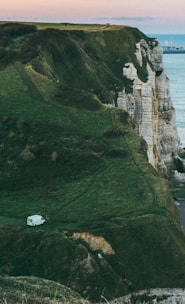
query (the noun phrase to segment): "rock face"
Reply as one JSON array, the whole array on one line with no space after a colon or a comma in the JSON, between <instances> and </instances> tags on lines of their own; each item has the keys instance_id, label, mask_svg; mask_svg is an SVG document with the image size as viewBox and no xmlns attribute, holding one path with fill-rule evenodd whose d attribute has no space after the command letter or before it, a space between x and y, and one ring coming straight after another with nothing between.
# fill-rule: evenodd
<instances>
[{"instance_id":1,"label":"rock face","mask_svg":"<svg viewBox=\"0 0 185 304\"><path fill-rule=\"evenodd\" d=\"M179 140L175 123L175 113L170 96L169 80L163 67L162 62L162 49L156 40L149 44L143 39L138 43L136 45L136 51L135 55L140 66L147 71L148 75L146 81L142 81L138 75L136 67L132 63L128 62L123 68L123 75L128 79L132 81L132 92L127 93L125 88L118 94L117 103L118 107L128 111L135 125L135 128L138 134L146 140L148 147L148 160L156 169L164 171L172 162L174 158L178 155L179 147Z\"/></svg>"},{"instance_id":2,"label":"rock face","mask_svg":"<svg viewBox=\"0 0 185 304\"><path fill-rule=\"evenodd\" d=\"M143 290L133 294L111 301L111 304L122 304L120 303L128 304L132 304L136 303L141 304L154 304L158 303L163 304L172 304L185 303L185 293L184 289L176 289L178 288L171 289L165 288L167 289L157 289Z\"/></svg>"}]
</instances>

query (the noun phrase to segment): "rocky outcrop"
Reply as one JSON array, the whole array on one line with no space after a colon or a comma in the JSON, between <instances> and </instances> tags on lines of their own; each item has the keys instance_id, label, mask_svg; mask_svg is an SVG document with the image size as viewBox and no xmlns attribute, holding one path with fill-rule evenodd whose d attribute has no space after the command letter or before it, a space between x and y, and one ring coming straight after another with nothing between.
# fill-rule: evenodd
<instances>
[{"instance_id":1,"label":"rocky outcrop","mask_svg":"<svg viewBox=\"0 0 185 304\"><path fill-rule=\"evenodd\" d=\"M112 248L110 244L101 236L96 236L90 233L86 232L74 232L71 237L75 240L82 240L86 242L84 243L87 243L92 251L96 251L98 250L102 252L104 254L110 255L115 254L115 252Z\"/></svg>"},{"instance_id":2,"label":"rocky outcrop","mask_svg":"<svg viewBox=\"0 0 185 304\"><path fill-rule=\"evenodd\" d=\"M183 289L179 289L175 288L173 289L167 288L165 289L157 289L143 290L126 296L112 301L109 303L114 304L123 304L121 303L128 304L136 304L134 303L143 304L154 304L158 303L163 304L172 304L185 303L185 290Z\"/></svg>"},{"instance_id":3,"label":"rocky outcrop","mask_svg":"<svg viewBox=\"0 0 185 304\"><path fill-rule=\"evenodd\" d=\"M135 128L138 134L146 140L148 147L148 161L157 169L164 170L173 163L174 158L177 157L179 149L179 140L175 123L175 111L170 96L169 80L163 67L162 62L162 49L156 40L152 42L148 43L143 39L138 43L136 45L136 52L135 54L140 67L147 71L148 75L146 82L139 77L137 67L135 67L133 63L129 62L123 67L123 75L128 79L132 81L132 92L127 94L125 88L118 94L117 103L118 107L128 111L135 125Z\"/></svg>"},{"instance_id":4,"label":"rocky outcrop","mask_svg":"<svg viewBox=\"0 0 185 304\"><path fill-rule=\"evenodd\" d=\"M40 277L59 282L77 291L85 297L92 298L97 301L104 292L105 296L110 298L112 294L120 295L127 290L128 282L117 273L111 265L109 261L110 255L115 255L111 246L103 237L85 233L72 233L70 239L63 230L55 234L41 231L27 232L21 228L17 228L5 227L1 224L0 229L0 249L1 253L0 266L0 273L8 276L33 276ZM95 242L92 244L93 238Z\"/></svg>"}]
</instances>

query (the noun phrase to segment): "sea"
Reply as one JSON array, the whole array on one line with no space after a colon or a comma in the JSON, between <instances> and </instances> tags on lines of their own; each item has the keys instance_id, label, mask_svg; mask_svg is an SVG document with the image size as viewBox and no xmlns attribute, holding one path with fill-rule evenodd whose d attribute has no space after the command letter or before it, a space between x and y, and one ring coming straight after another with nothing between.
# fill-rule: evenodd
<instances>
[{"instance_id":1,"label":"sea","mask_svg":"<svg viewBox=\"0 0 185 304\"><path fill-rule=\"evenodd\" d=\"M175 109L176 113L176 123L178 135L179 135L182 148L185 148L185 54L163 54L163 66L166 71L168 77L170 81L170 93L173 105ZM153 34L147 36L157 38L161 46L167 45L179 47L185 47L185 34Z\"/></svg>"},{"instance_id":2,"label":"sea","mask_svg":"<svg viewBox=\"0 0 185 304\"><path fill-rule=\"evenodd\" d=\"M163 54L163 66L166 71L168 77L170 81L170 93L173 105L175 109L176 115L176 123L178 135L179 135L182 148L185 148L185 54L181 53L182 54ZM175 194L174 199L176 203L179 212L179 216L181 224L182 230L185 235L185 173L177 173L177 175L180 174L180 180L184 182L179 184L181 191L179 191ZM158 34L154 35L149 36L157 38L161 46L167 45L171 46L180 47L185 47L185 34Z\"/></svg>"}]
</instances>

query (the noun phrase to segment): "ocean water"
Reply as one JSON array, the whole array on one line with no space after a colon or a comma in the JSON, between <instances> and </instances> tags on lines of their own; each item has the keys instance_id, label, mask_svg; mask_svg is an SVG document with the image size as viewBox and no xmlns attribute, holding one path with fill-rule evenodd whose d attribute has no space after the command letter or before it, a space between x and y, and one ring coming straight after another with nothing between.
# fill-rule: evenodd
<instances>
[{"instance_id":1,"label":"ocean water","mask_svg":"<svg viewBox=\"0 0 185 304\"><path fill-rule=\"evenodd\" d=\"M170 93L173 104L175 108L176 116L176 123L178 134L180 138L182 148L185 147L185 54L163 54L163 65L168 77L170 81ZM183 183L180 179L181 188L182 190L175 195L175 199L179 213L180 220L182 229L185 235L185 192L184 187L185 183L184 182L185 175L183 172ZM157 38L161 45L171 45L179 47L185 47L185 35L167 35L158 34L154 35L149 36Z\"/></svg>"},{"instance_id":2,"label":"ocean water","mask_svg":"<svg viewBox=\"0 0 185 304\"><path fill-rule=\"evenodd\" d=\"M176 114L176 123L178 134L180 138L182 148L185 147L185 54L163 54L163 65L167 73L167 75L170 81L170 93L173 104L175 108ZM180 47L181 46L185 47L185 35L167 35L157 34L151 36L156 37L162 46L168 43L168 44Z\"/></svg>"}]
</instances>

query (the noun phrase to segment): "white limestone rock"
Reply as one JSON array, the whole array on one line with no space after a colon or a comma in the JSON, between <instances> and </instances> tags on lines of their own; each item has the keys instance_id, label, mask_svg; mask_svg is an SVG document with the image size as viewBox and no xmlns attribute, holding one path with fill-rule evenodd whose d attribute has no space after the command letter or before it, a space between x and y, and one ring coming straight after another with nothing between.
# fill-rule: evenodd
<instances>
[{"instance_id":1,"label":"white limestone rock","mask_svg":"<svg viewBox=\"0 0 185 304\"><path fill-rule=\"evenodd\" d=\"M136 304L134 303L141 304L184 304L185 302L185 290L183 289L177 288L171 289L173 288L165 288L161 289L159 288L157 289L152 289L139 291L120 298L114 300L109 303L112 304Z\"/></svg>"},{"instance_id":2,"label":"white limestone rock","mask_svg":"<svg viewBox=\"0 0 185 304\"><path fill-rule=\"evenodd\" d=\"M123 75L128 79L133 80L132 93L126 93L124 87L123 91L118 93L117 103L118 107L128 111L136 127L136 132L146 140L148 147L148 161L157 169L165 170L173 161L174 157L177 157L180 145L180 143L175 123L175 113L170 96L169 80L163 67L162 62L162 49L156 40L152 45L148 45L146 41L142 39L139 43L136 44L136 57L141 67L144 59L142 58L147 57L146 69L148 74L148 78L146 82L143 82L139 77L136 68L133 63L129 62L123 67Z\"/></svg>"}]
</instances>

